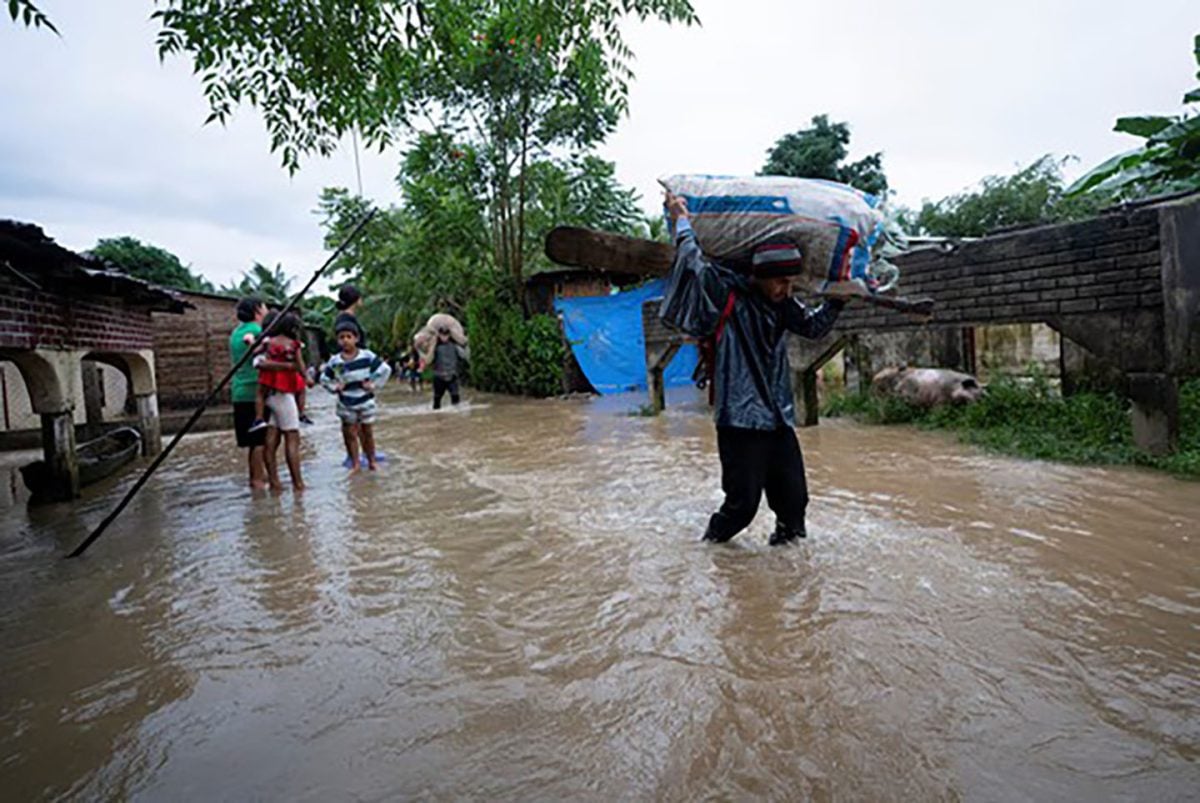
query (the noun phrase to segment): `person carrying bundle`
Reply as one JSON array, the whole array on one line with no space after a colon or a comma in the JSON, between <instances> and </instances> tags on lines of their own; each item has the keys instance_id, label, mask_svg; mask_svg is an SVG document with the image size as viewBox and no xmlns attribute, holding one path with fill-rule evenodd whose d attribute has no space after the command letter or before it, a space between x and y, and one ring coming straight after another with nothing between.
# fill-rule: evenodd
<instances>
[{"instance_id":1,"label":"person carrying bundle","mask_svg":"<svg viewBox=\"0 0 1200 803\"><path fill-rule=\"evenodd\" d=\"M676 253L661 311L666 323L712 343L715 418L725 500L711 517L702 540L726 543L752 522L764 491L777 523L768 543L778 546L807 536L805 520L808 497L803 460L795 433L794 404L785 332L817 340L831 330L844 304L834 298L811 310L792 294L793 278L803 273L803 255L795 242L776 236L754 246L747 264L748 276L715 263L703 254L692 229L686 199L667 192L664 204L674 232Z\"/></svg>"}]
</instances>

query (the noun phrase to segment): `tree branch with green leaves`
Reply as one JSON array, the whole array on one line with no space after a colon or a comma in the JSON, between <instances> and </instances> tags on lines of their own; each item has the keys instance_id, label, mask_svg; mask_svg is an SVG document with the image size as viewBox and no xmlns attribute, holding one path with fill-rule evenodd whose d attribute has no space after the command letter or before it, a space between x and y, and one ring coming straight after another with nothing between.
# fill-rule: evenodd
<instances>
[{"instance_id":1,"label":"tree branch with green leaves","mask_svg":"<svg viewBox=\"0 0 1200 803\"><path fill-rule=\"evenodd\" d=\"M1132 200L1153 195L1200 190L1200 115L1190 111L1174 116L1135 116L1118 118L1114 127L1115 131L1139 137L1145 140L1141 147L1112 157L1085 174L1067 189L1068 196L1079 196L1093 192L1105 193L1121 200ZM1188 104L1200 103L1200 84L1184 94L1182 102ZM1196 65L1200 67L1200 33L1193 40L1193 52ZM1200 81L1199 68L1195 77Z\"/></svg>"}]
</instances>

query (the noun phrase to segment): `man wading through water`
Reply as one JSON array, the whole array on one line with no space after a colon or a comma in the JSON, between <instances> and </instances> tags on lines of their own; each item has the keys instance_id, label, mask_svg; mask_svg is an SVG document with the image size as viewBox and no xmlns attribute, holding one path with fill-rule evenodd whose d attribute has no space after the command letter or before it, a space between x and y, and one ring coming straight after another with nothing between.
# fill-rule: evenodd
<instances>
[{"instance_id":1,"label":"man wading through water","mask_svg":"<svg viewBox=\"0 0 1200 803\"><path fill-rule=\"evenodd\" d=\"M831 330L844 303L833 299L812 311L792 295L792 278L802 272L802 253L791 240L772 240L758 246L751 255L748 277L710 261L702 253L691 226L685 199L666 193L665 205L672 222L677 248L661 315L676 327L700 337L716 337L712 381L715 385L715 417L725 503L712 516L702 540L725 543L747 527L754 518L764 490L777 525L768 542L774 546L806 537L805 518L808 496L802 456L794 429L794 405L785 331L818 340Z\"/></svg>"}]
</instances>

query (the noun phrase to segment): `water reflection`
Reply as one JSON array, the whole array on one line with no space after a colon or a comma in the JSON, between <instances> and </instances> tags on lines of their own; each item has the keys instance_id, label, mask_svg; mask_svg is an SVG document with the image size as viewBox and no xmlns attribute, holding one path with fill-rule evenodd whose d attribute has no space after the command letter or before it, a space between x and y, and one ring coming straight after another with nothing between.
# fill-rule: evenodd
<instances>
[{"instance_id":1,"label":"water reflection","mask_svg":"<svg viewBox=\"0 0 1200 803\"><path fill-rule=\"evenodd\" d=\"M802 432L813 496L809 542L781 551L764 545L772 520L767 511L729 548L696 542L720 496L714 437L700 398L674 394L664 418L632 416L640 397L545 402L484 397L439 415L401 391L384 404L378 442L391 457L378 474L349 478L341 467L340 434L327 399L314 399L318 424L305 431L306 494L254 497L242 485L243 462L223 432L192 437L83 561L58 561L107 511L132 476L70 504L26 510L19 497L0 527L1 627L0 783L16 799L40 797L571 798L1182 798L1200 786L1200 682L1196 677L1200 498L1194 486L1142 471L1088 469L990 458L933 434L830 423Z\"/></svg>"}]
</instances>

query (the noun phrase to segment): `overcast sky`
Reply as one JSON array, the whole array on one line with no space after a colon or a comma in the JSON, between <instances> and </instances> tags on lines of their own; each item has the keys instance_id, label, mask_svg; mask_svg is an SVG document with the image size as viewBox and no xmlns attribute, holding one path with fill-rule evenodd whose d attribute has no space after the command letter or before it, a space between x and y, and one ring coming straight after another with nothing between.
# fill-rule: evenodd
<instances>
[{"instance_id":1,"label":"overcast sky","mask_svg":"<svg viewBox=\"0 0 1200 803\"><path fill-rule=\"evenodd\" d=\"M823 112L852 126L852 159L881 149L889 181L904 204L961 191L987 174L1007 173L1045 153L1079 156L1071 176L1138 141L1110 131L1116 116L1141 113L1177 113L1183 92L1195 84L1191 37L1200 32L1200 5L1194 0L1009 0L1004 3L963 0L693 0L703 24L692 30L653 23L626 25L637 60L629 116L601 152L617 164L618 177L641 193L647 210L657 205L657 176L681 172L754 173L772 142ZM278 166L256 110L241 107L229 127L201 126L208 110L186 60L157 61L151 0L39 0L64 36L0 22L0 218L34 221L65 246L83 251L101 238L128 234L166 248L217 283L228 282L256 260L305 278L325 258L315 208L321 187L356 185L353 155L349 146L332 159L308 161L294 178ZM364 193L384 204L395 202L395 154L361 153Z\"/></svg>"}]
</instances>

